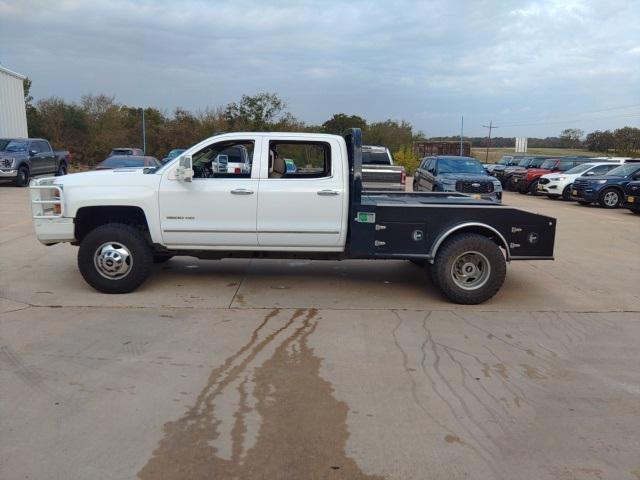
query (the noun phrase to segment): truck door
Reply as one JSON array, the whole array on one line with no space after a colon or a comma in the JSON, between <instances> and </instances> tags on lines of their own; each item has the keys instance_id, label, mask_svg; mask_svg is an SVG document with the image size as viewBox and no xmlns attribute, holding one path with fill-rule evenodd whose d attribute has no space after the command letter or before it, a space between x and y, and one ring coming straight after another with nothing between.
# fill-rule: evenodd
<instances>
[{"instance_id":1,"label":"truck door","mask_svg":"<svg viewBox=\"0 0 640 480\"><path fill-rule=\"evenodd\" d=\"M29 141L28 152L30 159L30 171L32 175L37 175L42 174L47 172L46 163L47 163L46 152L43 147L42 142L37 140Z\"/></svg>"},{"instance_id":2,"label":"truck door","mask_svg":"<svg viewBox=\"0 0 640 480\"><path fill-rule=\"evenodd\" d=\"M56 167L55 156L52 149L51 144L47 141L41 140L38 141L41 158L42 166L42 173L55 173L57 169Z\"/></svg>"},{"instance_id":3,"label":"truck door","mask_svg":"<svg viewBox=\"0 0 640 480\"><path fill-rule=\"evenodd\" d=\"M261 247L280 247L290 249L310 247L342 250L345 231L343 224L348 196L346 191L344 155L338 141L330 138L322 141L308 141L284 137L266 139L261 170L257 224L259 243Z\"/></svg>"},{"instance_id":4,"label":"truck door","mask_svg":"<svg viewBox=\"0 0 640 480\"><path fill-rule=\"evenodd\" d=\"M248 136L241 139L221 140L210 143L191 155L193 159L194 179L190 182L185 182L177 179L175 173L177 165L170 167L162 177L159 197L160 211L160 221L164 243L177 248L256 247L258 243L256 228L256 220L259 174L259 161L262 141L260 136ZM244 171L229 171L219 168L221 158L234 156L238 146L245 148L249 157L248 168Z\"/></svg>"}]
</instances>

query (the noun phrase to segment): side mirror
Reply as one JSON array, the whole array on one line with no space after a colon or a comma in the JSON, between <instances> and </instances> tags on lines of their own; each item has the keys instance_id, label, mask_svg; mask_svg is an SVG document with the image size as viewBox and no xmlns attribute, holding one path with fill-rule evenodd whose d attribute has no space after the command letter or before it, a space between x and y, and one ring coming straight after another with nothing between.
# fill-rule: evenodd
<instances>
[{"instance_id":1,"label":"side mirror","mask_svg":"<svg viewBox=\"0 0 640 480\"><path fill-rule=\"evenodd\" d=\"M32 157L36 155L38 153L37 150L33 149L29 150L29 155Z\"/></svg>"},{"instance_id":2,"label":"side mirror","mask_svg":"<svg viewBox=\"0 0 640 480\"><path fill-rule=\"evenodd\" d=\"M179 160L179 165L176 171L176 175L179 180L186 182L191 182L194 174L192 162L192 156L182 156Z\"/></svg>"},{"instance_id":3,"label":"side mirror","mask_svg":"<svg viewBox=\"0 0 640 480\"><path fill-rule=\"evenodd\" d=\"M595 175L595 172L594 171L590 171L585 174L586 176L590 176Z\"/></svg>"}]
</instances>

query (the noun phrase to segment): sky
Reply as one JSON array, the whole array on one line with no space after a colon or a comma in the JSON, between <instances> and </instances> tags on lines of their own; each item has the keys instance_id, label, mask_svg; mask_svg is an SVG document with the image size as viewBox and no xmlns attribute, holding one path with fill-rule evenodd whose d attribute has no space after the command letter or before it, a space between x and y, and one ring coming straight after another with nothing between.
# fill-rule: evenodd
<instances>
[{"instance_id":1,"label":"sky","mask_svg":"<svg viewBox=\"0 0 640 480\"><path fill-rule=\"evenodd\" d=\"M525 0L335 1L246 0L226 1L180 0L0 0L0 65L28 76L33 80L32 94L36 99L54 96L77 102L83 94L107 94L130 106L154 106L171 113L177 106L193 110L225 105L243 96L265 91L278 93L294 116L310 124L320 124L336 113L358 114L370 121L405 119L429 136L459 134L463 114L466 136L486 136L485 124L492 120L498 127L493 136L555 136L564 128L613 129L627 125L640 127L640 0Z\"/></svg>"}]
</instances>

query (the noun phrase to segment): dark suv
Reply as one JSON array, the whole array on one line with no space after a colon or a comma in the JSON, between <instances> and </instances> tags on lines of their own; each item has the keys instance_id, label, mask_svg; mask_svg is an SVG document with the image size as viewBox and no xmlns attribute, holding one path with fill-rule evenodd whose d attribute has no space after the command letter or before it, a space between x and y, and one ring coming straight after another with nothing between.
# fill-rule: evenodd
<instances>
[{"instance_id":1,"label":"dark suv","mask_svg":"<svg viewBox=\"0 0 640 480\"><path fill-rule=\"evenodd\" d=\"M625 206L632 212L636 214L640 215L640 181L634 181L626 185L625 191Z\"/></svg>"},{"instance_id":2,"label":"dark suv","mask_svg":"<svg viewBox=\"0 0 640 480\"><path fill-rule=\"evenodd\" d=\"M494 176L501 181L503 188L509 189L514 173L519 172L523 172L530 169L540 168L544 161L552 157L544 156L523 157L518 164L514 166L507 166L506 168L499 170L493 172Z\"/></svg>"},{"instance_id":3,"label":"dark suv","mask_svg":"<svg viewBox=\"0 0 640 480\"><path fill-rule=\"evenodd\" d=\"M607 174L600 176L580 177L574 181L572 187L571 198L583 205L587 205L593 203L597 203L604 208L616 208L622 205L625 197L625 188L631 181L640 180L640 162L629 162L611 170Z\"/></svg>"},{"instance_id":4,"label":"dark suv","mask_svg":"<svg viewBox=\"0 0 640 480\"><path fill-rule=\"evenodd\" d=\"M413 186L413 191L455 191L472 195L478 198L488 199L500 202L502 197L502 188L500 183L496 178L489 175L479 161L472 157L452 156L435 156L433 157L426 157L422 159L414 177Z\"/></svg>"},{"instance_id":5,"label":"dark suv","mask_svg":"<svg viewBox=\"0 0 640 480\"><path fill-rule=\"evenodd\" d=\"M522 194L530 193L533 195L538 195L537 187L540 177L546 174L558 172L564 172L580 164L592 161L592 159L585 157L559 157L554 158L549 158L543 161L539 168L531 168L527 170L513 172L511 185L512 189Z\"/></svg>"}]
</instances>

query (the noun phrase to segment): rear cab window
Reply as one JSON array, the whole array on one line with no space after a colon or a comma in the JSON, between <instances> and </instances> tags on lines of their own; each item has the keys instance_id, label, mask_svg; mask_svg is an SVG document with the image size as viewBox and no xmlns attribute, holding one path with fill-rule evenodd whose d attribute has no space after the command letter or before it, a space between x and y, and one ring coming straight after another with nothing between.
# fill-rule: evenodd
<instances>
[{"instance_id":1,"label":"rear cab window","mask_svg":"<svg viewBox=\"0 0 640 480\"><path fill-rule=\"evenodd\" d=\"M330 143L319 141L270 140L268 151L268 179L320 178L330 177L332 173L331 148Z\"/></svg>"}]
</instances>

